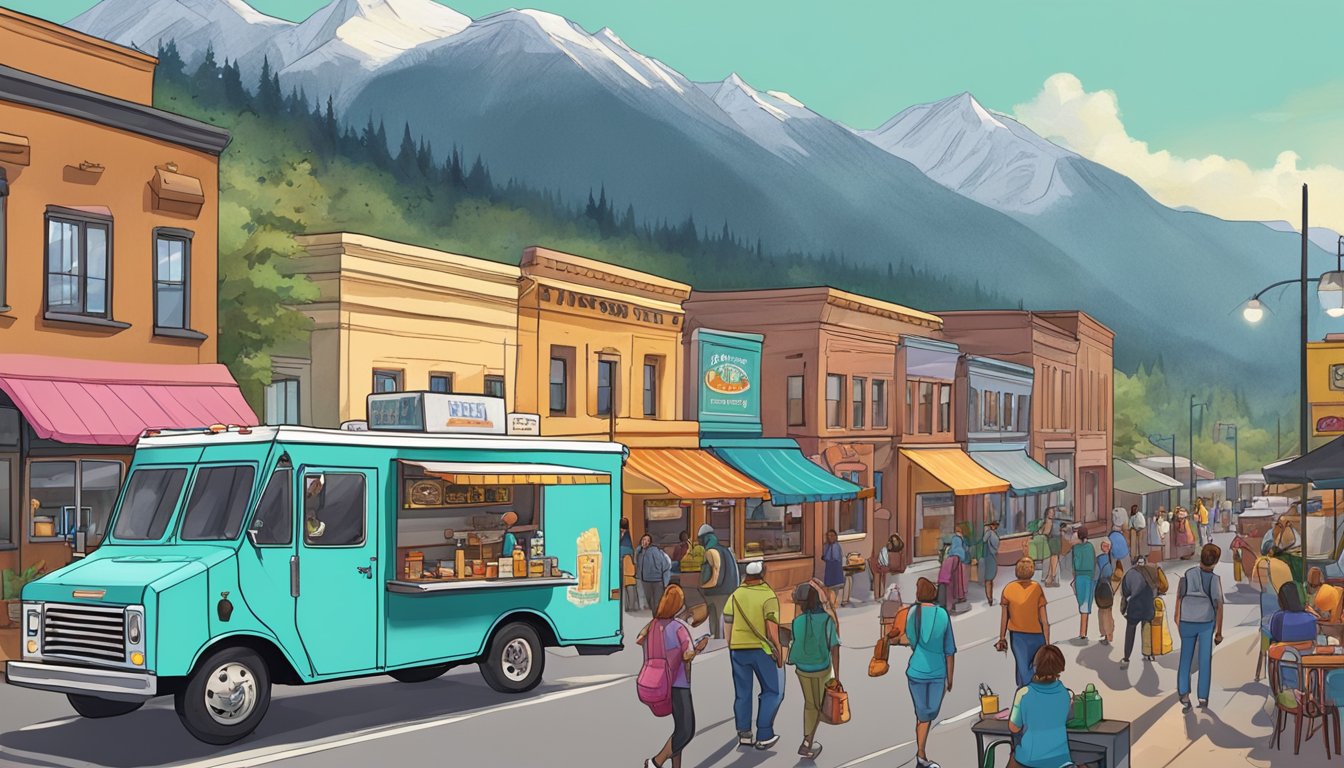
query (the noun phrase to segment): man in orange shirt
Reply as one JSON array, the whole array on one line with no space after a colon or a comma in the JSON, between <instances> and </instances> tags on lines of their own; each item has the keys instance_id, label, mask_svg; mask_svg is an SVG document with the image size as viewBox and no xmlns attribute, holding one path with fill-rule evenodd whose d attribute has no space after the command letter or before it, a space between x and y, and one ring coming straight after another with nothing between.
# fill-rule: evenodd
<instances>
[{"instance_id":1,"label":"man in orange shirt","mask_svg":"<svg viewBox=\"0 0 1344 768\"><path fill-rule=\"evenodd\" d=\"M1036 652L1049 642L1050 627L1047 612L1047 602L1041 585L1033 580L1036 565L1031 558L1022 558L1015 566L1016 580L1005 587L1000 598L1002 606L1000 636L995 649L1003 653L1011 644L1014 657L1016 681L1019 688L1028 684L1032 678L1032 665Z\"/></svg>"}]
</instances>

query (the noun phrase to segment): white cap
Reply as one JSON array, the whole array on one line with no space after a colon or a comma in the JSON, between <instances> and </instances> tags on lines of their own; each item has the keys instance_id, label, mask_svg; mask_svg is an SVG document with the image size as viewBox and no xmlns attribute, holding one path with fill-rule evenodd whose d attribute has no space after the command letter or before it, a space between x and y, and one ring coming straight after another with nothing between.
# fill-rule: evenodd
<instances>
[{"instance_id":1,"label":"white cap","mask_svg":"<svg viewBox=\"0 0 1344 768\"><path fill-rule=\"evenodd\" d=\"M712 526L708 524L702 524L697 533L697 537L702 537L708 534L714 533L714 530Z\"/></svg>"},{"instance_id":2,"label":"white cap","mask_svg":"<svg viewBox=\"0 0 1344 768\"><path fill-rule=\"evenodd\" d=\"M764 568L764 561L759 559L747 561L745 568L745 573L749 576L758 576L762 575Z\"/></svg>"}]
</instances>

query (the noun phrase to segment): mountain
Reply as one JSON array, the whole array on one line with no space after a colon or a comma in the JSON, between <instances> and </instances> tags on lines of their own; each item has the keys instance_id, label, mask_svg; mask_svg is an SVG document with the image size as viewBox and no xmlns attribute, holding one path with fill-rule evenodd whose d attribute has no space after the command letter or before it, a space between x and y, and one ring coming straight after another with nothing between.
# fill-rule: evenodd
<instances>
[{"instance_id":1,"label":"mountain","mask_svg":"<svg viewBox=\"0 0 1344 768\"><path fill-rule=\"evenodd\" d=\"M1331 228L1310 226L1308 236L1309 242L1328 253L1339 253L1341 234ZM1300 226L1283 220L1261 222L1267 227L1277 232L1286 232L1300 235Z\"/></svg>"},{"instance_id":2,"label":"mountain","mask_svg":"<svg viewBox=\"0 0 1344 768\"><path fill-rule=\"evenodd\" d=\"M213 47L219 60L251 58L266 45L273 36L293 27L293 23L262 14L241 0L103 0L66 24L71 28L153 54L161 44L174 40L184 60L194 62L203 57L207 49Z\"/></svg>"}]
</instances>

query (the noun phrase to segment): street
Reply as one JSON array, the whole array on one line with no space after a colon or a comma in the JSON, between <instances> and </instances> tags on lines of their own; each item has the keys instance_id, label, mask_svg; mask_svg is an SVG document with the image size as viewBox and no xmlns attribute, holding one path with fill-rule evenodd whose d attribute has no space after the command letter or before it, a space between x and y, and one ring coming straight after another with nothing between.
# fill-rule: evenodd
<instances>
[{"instance_id":1,"label":"street","mask_svg":"<svg viewBox=\"0 0 1344 768\"><path fill-rule=\"evenodd\" d=\"M76 718L63 697L5 686L0 692L0 759L5 765L228 768L277 764L286 768L376 765L394 759L422 764L450 759L456 764L503 759L512 764L634 765L655 752L670 731L670 721L653 718L634 696L633 681L641 656L629 650L609 657L581 658L567 650L550 651L544 684L525 696L509 697L489 690L474 667L463 667L427 684L401 684L384 677L305 688L278 688L267 718L251 737L221 750L195 741L180 726L169 699L161 699L126 717L97 721ZM1257 609L1255 594L1244 585L1232 589L1230 562L1218 568L1228 588L1223 644L1216 649L1214 690L1209 710L1182 714L1174 692L1179 649L1153 663L1143 662L1137 648L1130 669L1119 669L1120 647L1097 644L1094 618L1090 644L1074 645L1078 616L1068 585L1048 590L1052 636L1069 659L1063 681L1076 692L1092 681L1102 693L1106 718L1133 721L1131 766L1201 766L1211 753L1244 755L1250 765L1280 764L1291 752L1277 753L1268 747L1269 718L1260 712L1268 688L1250 681L1255 661ZM853 720L844 726L821 726L816 739L824 745L818 766L913 765L914 758L912 707L904 679L905 648L892 647L892 671L880 679L865 674L877 625L875 603L841 609L842 678L851 697ZM985 605L982 593L972 585L972 609L953 620L958 646L955 683L930 738L929 757L945 766L973 766L975 747L969 729L978 717L978 683L987 683L1007 701L1013 688L1011 656L993 651L1000 612ZM685 753L686 766L798 765L801 698L791 671L777 727L782 737L772 752L737 748L731 711L732 687L723 643L715 643L694 664L693 687L697 712L697 735ZM1323 753L1319 737L1305 744L1294 765L1316 765ZM1195 561L1172 561L1165 564L1174 591L1178 574ZM902 575L902 593L913 596L917 568ZM632 637L644 620L628 615L625 630ZM1123 619L1116 638L1123 643Z\"/></svg>"}]
</instances>

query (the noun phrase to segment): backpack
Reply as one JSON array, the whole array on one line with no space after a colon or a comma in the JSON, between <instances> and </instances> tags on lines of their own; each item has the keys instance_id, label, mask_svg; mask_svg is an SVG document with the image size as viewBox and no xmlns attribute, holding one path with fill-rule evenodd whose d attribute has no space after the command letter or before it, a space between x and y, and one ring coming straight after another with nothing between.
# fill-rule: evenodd
<instances>
[{"instance_id":1,"label":"backpack","mask_svg":"<svg viewBox=\"0 0 1344 768\"><path fill-rule=\"evenodd\" d=\"M1186 581L1185 595L1181 598L1180 614L1183 621L1194 623L1213 621L1216 615L1212 597L1204 586L1201 567L1189 568L1184 577Z\"/></svg>"},{"instance_id":2,"label":"backpack","mask_svg":"<svg viewBox=\"0 0 1344 768\"><path fill-rule=\"evenodd\" d=\"M649 707L653 714L658 717L665 717L672 713L672 686L673 672L670 668L666 656L666 646L665 637L669 622L654 620L651 624L645 639L645 659L636 680L637 695L640 701Z\"/></svg>"},{"instance_id":3,"label":"backpack","mask_svg":"<svg viewBox=\"0 0 1344 768\"><path fill-rule=\"evenodd\" d=\"M730 551L721 544L712 548L718 555L720 563L720 580L715 586L703 589L706 594L729 595L733 593L740 584L740 578L737 561ZM711 567L707 557L702 567L701 574L702 583L708 580L711 574Z\"/></svg>"},{"instance_id":4,"label":"backpack","mask_svg":"<svg viewBox=\"0 0 1344 768\"><path fill-rule=\"evenodd\" d=\"M1110 609L1114 603L1114 593L1112 587L1110 577L1101 577L1101 568L1095 569L1096 580L1094 590L1094 600L1097 606L1102 609ZM1111 553L1106 553L1109 559Z\"/></svg>"}]
</instances>

